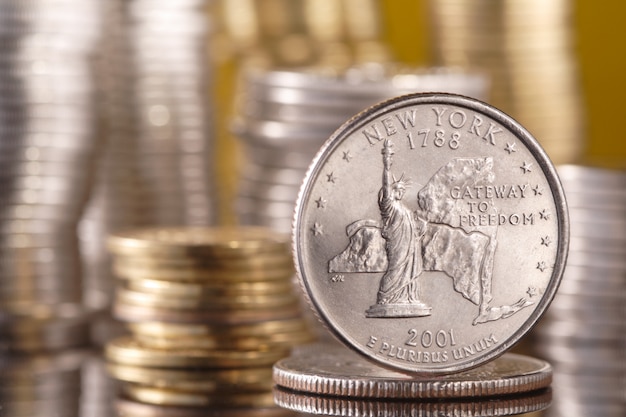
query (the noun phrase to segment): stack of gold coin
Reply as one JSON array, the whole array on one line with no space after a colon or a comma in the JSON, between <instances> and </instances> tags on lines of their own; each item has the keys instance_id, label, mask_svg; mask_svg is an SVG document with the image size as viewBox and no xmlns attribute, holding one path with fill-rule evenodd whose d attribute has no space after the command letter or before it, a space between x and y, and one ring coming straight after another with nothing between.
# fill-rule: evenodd
<instances>
[{"instance_id":1,"label":"stack of gold coin","mask_svg":"<svg viewBox=\"0 0 626 417\"><path fill-rule=\"evenodd\" d=\"M115 234L109 240L109 248L113 255L113 270L119 279L113 309L115 316L128 324L131 334L111 341L105 346L110 374L121 382L120 414L137 415L159 406L173 407L184 415L194 415L206 408L244 411L273 410L271 366L282 357L288 356L292 346L311 341L311 336L301 315L299 299L292 286L293 267L288 236L257 227L237 228L214 228L174 227L144 229Z\"/></svg>"},{"instance_id":2,"label":"stack of gold coin","mask_svg":"<svg viewBox=\"0 0 626 417\"><path fill-rule=\"evenodd\" d=\"M454 65L487 71L492 78L491 103L514 117L536 136L553 161L560 164L577 162L584 148L585 131L578 65L575 59L574 13L572 1L560 0L547 2L539 0L520 1L512 0L495 1L489 0L430 0L431 22L433 29L433 49L438 65Z\"/></svg>"},{"instance_id":3,"label":"stack of gold coin","mask_svg":"<svg viewBox=\"0 0 626 417\"><path fill-rule=\"evenodd\" d=\"M222 54L227 53L236 56L243 65L274 67L296 67L304 65L318 64L343 67L357 62L389 61L391 54L389 48L382 40L383 34L382 9L379 1L375 0L221 0L213 3L212 12L215 18L217 28L213 38L216 48Z\"/></svg>"}]
</instances>

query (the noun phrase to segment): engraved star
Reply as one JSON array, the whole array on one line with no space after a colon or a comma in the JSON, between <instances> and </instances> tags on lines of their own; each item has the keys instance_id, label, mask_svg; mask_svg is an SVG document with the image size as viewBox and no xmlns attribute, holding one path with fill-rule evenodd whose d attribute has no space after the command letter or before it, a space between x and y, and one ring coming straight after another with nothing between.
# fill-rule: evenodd
<instances>
[{"instance_id":1,"label":"engraved star","mask_svg":"<svg viewBox=\"0 0 626 417\"><path fill-rule=\"evenodd\" d=\"M345 151L344 153L343 151L343 155L342 160L343 158L346 162L350 162L350 161L353 157L350 153L350 151Z\"/></svg>"},{"instance_id":2,"label":"engraved star","mask_svg":"<svg viewBox=\"0 0 626 417\"><path fill-rule=\"evenodd\" d=\"M524 174L533 171L531 170L532 164L533 163L524 162L524 164L520 167L524 172Z\"/></svg>"},{"instance_id":3,"label":"engraved star","mask_svg":"<svg viewBox=\"0 0 626 417\"><path fill-rule=\"evenodd\" d=\"M551 242L552 242L549 236L546 236L541 238L541 244L546 246L547 248Z\"/></svg>"},{"instance_id":4,"label":"engraved star","mask_svg":"<svg viewBox=\"0 0 626 417\"><path fill-rule=\"evenodd\" d=\"M323 235L324 232L323 229L322 225L316 222L315 222L311 230L314 234L316 236Z\"/></svg>"},{"instance_id":5,"label":"engraved star","mask_svg":"<svg viewBox=\"0 0 626 417\"><path fill-rule=\"evenodd\" d=\"M540 261L542 262L538 262L537 267L541 272L543 272L548 268L544 261Z\"/></svg>"},{"instance_id":6,"label":"engraved star","mask_svg":"<svg viewBox=\"0 0 626 417\"><path fill-rule=\"evenodd\" d=\"M315 201L318 209L319 208L325 208L327 201L321 197L316 200Z\"/></svg>"},{"instance_id":7,"label":"engraved star","mask_svg":"<svg viewBox=\"0 0 626 417\"><path fill-rule=\"evenodd\" d=\"M543 209L539 214L541 219L548 220L550 218L551 214L545 209Z\"/></svg>"},{"instance_id":8,"label":"engraved star","mask_svg":"<svg viewBox=\"0 0 626 417\"><path fill-rule=\"evenodd\" d=\"M535 196L540 195L542 195L543 191L543 187L542 189L538 184L536 187L532 188L533 191Z\"/></svg>"},{"instance_id":9,"label":"engraved star","mask_svg":"<svg viewBox=\"0 0 626 417\"><path fill-rule=\"evenodd\" d=\"M336 183L335 182L337 178L332 171L331 173L327 174L327 181L332 183Z\"/></svg>"},{"instance_id":10,"label":"engraved star","mask_svg":"<svg viewBox=\"0 0 626 417\"><path fill-rule=\"evenodd\" d=\"M505 152L506 150L509 154L509 156L512 152L516 152L516 143L507 143L506 147L505 148Z\"/></svg>"},{"instance_id":11,"label":"engraved star","mask_svg":"<svg viewBox=\"0 0 626 417\"><path fill-rule=\"evenodd\" d=\"M533 286L530 286L526 292L531 298L537 295L538 293L537 288Z\"/></svg>"}]
</instances>

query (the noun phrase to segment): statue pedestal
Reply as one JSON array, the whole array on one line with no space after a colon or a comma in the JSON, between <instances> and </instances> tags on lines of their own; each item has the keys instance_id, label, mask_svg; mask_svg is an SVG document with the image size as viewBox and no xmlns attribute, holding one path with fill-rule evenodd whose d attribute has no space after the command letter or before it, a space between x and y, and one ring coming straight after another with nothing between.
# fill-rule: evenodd
<instances>
[{"instance_id":1,"label":"statue pedestal","mask_svg":"<svg viewBox=\"0 0 626 417\"><path fill-rule=\"evenodd\" d=\"M371 306L366 312L366 317L371 318L391 318L414 317L422 317L431 315L431 307L421 302L409 304L376 304Z\"/></svg>"}]
</instances>

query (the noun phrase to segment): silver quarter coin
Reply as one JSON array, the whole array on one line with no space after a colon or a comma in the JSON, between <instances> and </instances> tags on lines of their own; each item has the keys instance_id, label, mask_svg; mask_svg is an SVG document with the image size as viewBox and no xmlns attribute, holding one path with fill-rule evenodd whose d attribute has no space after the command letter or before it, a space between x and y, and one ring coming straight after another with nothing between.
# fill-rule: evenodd
<instances>
[{"instance_id":1,"label":"silver quarter coin","mask_svg":"<svg viewBox=\"0 0 626 417\"><path fill-rule=\"evenodd\" d=\"M304 181L297 203L294 224L294 257L300 280L314 311L340 341L381 365L422 374L456 373L482 364L504 353L531 329L551 302L563 272L568 248L569 228L565 198L553 165L534 138L519 124L500 111L472 98L445 94L413 94L383 102L354 117L334 133L315 158Z\"/></svg>"},{"instance_id":2,"label":"silver quarter coin","mask_svg":"<svg viewBox=\"0 0 626 417\"><path fill-rule=\"evenodd\" d=\"M523 393L548 387L552 379L552 368L547 362L526 356L508 353L495 360L475 369L446 376L439 376L428 378L416 378L405 373L391 371L374 364L342 346L316 344L301 348L290 357L278 361L273 368L274 383L286 389L309 393L347 397L398 399L408 399L482 397Z\"/></svg>"}]
</instances>

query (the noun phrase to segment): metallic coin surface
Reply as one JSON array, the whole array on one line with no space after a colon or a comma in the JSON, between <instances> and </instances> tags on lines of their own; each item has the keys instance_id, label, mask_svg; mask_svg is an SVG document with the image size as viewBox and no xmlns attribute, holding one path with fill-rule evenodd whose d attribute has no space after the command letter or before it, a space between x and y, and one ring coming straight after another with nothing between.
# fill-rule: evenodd
<instances>
[{"instance_id":1,"label":"metallic coin surface","mask_svg":"<svg viewBox=\"0 0 626 417\"><path fill-rule=\"evenodd\" d=\"M224 337L253 337L266 336L269 334L282 334L297 333L305 331L307 327L301 317L278 320L266 320L254 323L236 325L228 324L212 325L208 323L196 324L191 324L156 322L148 322L128 323L129 329L136 335L144 335L150 337L172 338L205 337L213 337L217 338Z\"/></svg>"},{"instance_id":2,"label":"metallic coin surface","mask_svg":"<svg viewBox=\"0 0 626 417\"><path fill-rule=\"evenodd\" d=\"M146 386L126 384L121 386L121 391L126 397L136 401L152 404L156 404L170 406L226 406L234 408L255 407L269 407L274 405L272 392L268 391L237 393L208 393L189 392L174 390L168 390Z\"/></svg>"},{"instance_id":3,"label":"metallic coin surface","mask_svg":"<svg viewBox=\"0 0 626 417\"><path fill-rule=\"evenodd\" d=\"M293 231L295 263L302 286L317 315L343 343L384 366L422 374L440 374L456 372L475 367L501 355L529 331L550 304L562 275L568 247L569 229L565 199L554 167L535 139L520 124L498 110L477 100L449 94L412 94L380 103L352 118L331 136L314 160L305 178L297 204Z\"/></svg>"},{"instance_id":4,"label":"metallic coin surface","mask_svg":"<svg viewBox=\"0 0 626 417\"><path fill-rule=\"evenodd\" d=\"M143 229L117 233L108 240L110 250L117 255L127 255L176 257L191 256L195 255L213 259L217 257L221 259L228 259L234 257L242 258L246 255L269 254L275 253L285 249L288 244L287 237L282 234L269 232L262 228L207 228L199 227L195 228L187 227L180 228L172 227L156 227L149 229Z\"/></svg>"},{"instance_id":5,"label":"metallic coin surface","mask_svg":"<svg viewBox=\"0 0 626 417\"><path fill-rule=\"evenodd\" d=\"M230 417L293 417L293 412L276 406L268 407L232 408L209 406L204 407L194 406L171 406L157 405L121 398L117 398L115 405L118 415L128 417Z\"/></svg>"},{"instance_id":6,"label":"metallic coin surface","mask_svg":"<svg viewBox=\"0 0 626 417\"><path fill-rule=\"evenodd\" d=\"M146 346L131 338L123 336L112 341L106 346L106 356L109 361L122 365L141 366L163 368L212 368L257 367L271 364L286 355L288 349L238 351L173 348L168 349Z\"/></svg>"},{"instance_id":7,"label":"metallic coin surface","mask_svg":"<svg viewBox=\"0 0 626 417\"><path fill-rule=\"evenodd\" d=\"M481 397L515 394L537 390L548 387L552 379L552 370L550 364L541 360L522 355L508 353L490 362L472 370L445 376L441 376L416 378L408 374L385 369L341 346L316 344L299 348L291 357L282 359L275 364L273 370L274 383L284 388L307 393L349 397L392 399L411 399Z\"/></svg>"},{"instance_id":8,"label":"metallic coin surface","mask_svg":"<svg viewBox=\"0 0 626 417\"><path fill-rule=\"evenodd\" d=\"M271 369L268 367L256 368L217 370L184 369L180 370L152 368L123 365L107 363L107 371L118 380L134 384L150 386L157 388L181 391L210 393L217 392L233 392L270 391L272 386Z\"/></svg>"},{"instance_id":9,"label":"metallic coin surface","mask_svg":"<svg viewBox=\"0 0 626 417\"><path fill-rule=\"evenodd\" d=\"M299 303L288 305L278 309L272 306L264 309L224 311L200 310L180 310L136 305L117 302L113 304L113 316L122 321L131 322L162 321L160 322L190 324L235 325L257 323L264 321L291 319L299 317L300 313Z\"/></svg>"},{"instance_id":10,"label":"metallic coin surface","mask_svg":"<svg viewBox=\"0 0 626 417\"><path fill-rule=\"evenodd\" d=\"M383 416L397 417L404 416L436 417L443 416L483 417L517 415L546 409L552 403L552 390L542 390L518 396L505 396L487 399L475 398L462 399L455 401L420 401L368 399L305 394L274 387L274 401L281 407L309 415L378 417Z\"/></svg>"}]
</instances>

